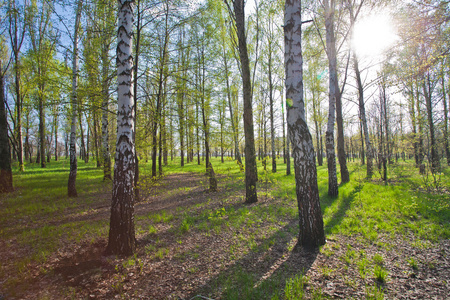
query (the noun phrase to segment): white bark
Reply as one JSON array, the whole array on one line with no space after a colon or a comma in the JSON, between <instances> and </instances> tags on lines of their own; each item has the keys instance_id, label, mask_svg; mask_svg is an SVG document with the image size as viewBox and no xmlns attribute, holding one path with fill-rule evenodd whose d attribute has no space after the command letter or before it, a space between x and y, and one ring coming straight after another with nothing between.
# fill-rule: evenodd
<instances>
[{"instance_id":1,"label":"white bark","mask_svg":"<svg viewBox=\"0 0 450 300\"><path fill-rule=\"evenodd\" d=\"M78 1L76 16L75 26L73 40L73 44L72 87L72 115L71 120L70 143L69 147L70 149L70 169L68 185L68 195L73 197L77 196L76 184L77 168L76 143L76 129L78 109L77 107L78 79L78 67L79 61L78 54L79 50L78 47L79 31L81 19L81 11L83 3L83 0Z\"/></svg>"},{"instance_id":2,"label":"white bark","mask_svg":"<svg viewBox=\"0 0 450 300\"><path fill-rule=\"evenodd\" d=\"M133 15L134 1L119 0L118 29L118 44L116 50L117 55L118 89L117 139L114 172L113 190L111 212L109 238L107 252L114 254L127 255L133 254L135 247L134 212L134 181L135 171L134 120L133 68L132 44L133 32Z\"/></svg>"},{"instance_id":3,"label":"white bark","mask_svg":"<svg viewBox=\"0 0 450 300\"><path fill-rule=\"evenodd\" d=\"M338 189L336 169L336 160L334 138L335 110L336 110L337 82L337 74L336 67L337 69L334 27L334 13L335 1L331 0L331 4L328 0L324 1L326 20L325 18L326 32L326 45L329 64L329 110L326 137L326 146L328 170L329 184L328 195L333 196L338 196Z\"/></svg>"},{"instance_id":4,"label":"white bark","mask_svg":"<svg viewBox=\"0 0 450 300\"><path fill-rule=\"evenodd\" d=\"M286 79L287 119L289 136L293 147L292 152L294 163L297 199L299 211L299 220L300 230L298 242L300 246L309 247L315 247L325 243L322 214L320 206L317 179L317 175L312 138L306 123L305 105L303 95L303 65L301 41L301 0L286 0L285 5L285 23L284 27L285 37L285 65Z\"/></svg>"}]
</instances>

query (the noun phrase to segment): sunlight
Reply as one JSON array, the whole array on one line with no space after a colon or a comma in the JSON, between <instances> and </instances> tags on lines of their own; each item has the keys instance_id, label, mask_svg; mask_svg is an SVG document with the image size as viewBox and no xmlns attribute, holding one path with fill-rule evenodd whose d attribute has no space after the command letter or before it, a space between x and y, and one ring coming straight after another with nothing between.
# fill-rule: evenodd
<instances>
[{"instance_id":1,"label":"sunlight","mask_svg":"<svg viewBox=\"0 0 450 300\"><path fill-rule=\"evenodd\" d=\"M398 37L393 26L391 17L387 13L383 14L376 14L365 17L356 23L353 34L352 44L356 52L359 57L374 58L384 53L396 41Z\"/></svg>"}]
</instances>

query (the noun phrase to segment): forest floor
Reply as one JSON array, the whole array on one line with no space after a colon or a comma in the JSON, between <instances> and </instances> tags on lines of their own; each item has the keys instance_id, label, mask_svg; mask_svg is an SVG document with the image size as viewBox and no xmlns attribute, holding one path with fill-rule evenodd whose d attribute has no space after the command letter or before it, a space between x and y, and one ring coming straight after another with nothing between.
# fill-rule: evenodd
<instances>
[{"instance_id":1,"label":"forest floor","mask_svg":"<svg viewBox=\"0 0 450 300\"><path fill-rule=\"evenodd\" d=\"M449 169L440 175L439 182L418 177L410 172L407 163L392 170L390 182L363 179L363 170L355 164L351 166L353 182L340 186L339 198L326 197L326 180L319 180L327 243L317 251L307 252L295 245L299 229L293 175L286 176L281 169L277 174L261 171L259 181L259 202L251 205L244 204L243 176L232 162L218 166L219 192L209 192L207 179L202 166L193 166L184 170L174 167L156 182L147 177L144 165L140 185L140 200L135 206L137 248L135 256L123 258L104 255L107 239L111 192L111 182L101 182L101 171L91 166L79 169L79 198L66 198L62 184L67 166L58 163L46 170L30 169L27 175L15 174L16 190L12 194L0 196L0 299L285 299L447 299L450 294L450 224ZM319 167L319 177L326 176L326 168Z\"/></svg>"}]
</instances>

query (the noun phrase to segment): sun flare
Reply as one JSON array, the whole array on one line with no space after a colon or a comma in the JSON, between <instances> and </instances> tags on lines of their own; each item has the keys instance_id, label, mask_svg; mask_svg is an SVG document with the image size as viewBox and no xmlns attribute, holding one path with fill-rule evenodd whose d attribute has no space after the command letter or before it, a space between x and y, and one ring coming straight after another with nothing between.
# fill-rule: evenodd
<instances>
[{"instance_id":1,"label":"sun flare","mask_svg":"<svg viewBox=\"0 0 450 300\"><path fill-rule=\"evenodd\" d=\"M361 19L360 21L355 24L352 41L352 44L356 52L359 57L374 58L384 53L388 48L394 44L398 37L396 34L391 17L387 14L374 14Z\"/></svg>"}]
</instances>

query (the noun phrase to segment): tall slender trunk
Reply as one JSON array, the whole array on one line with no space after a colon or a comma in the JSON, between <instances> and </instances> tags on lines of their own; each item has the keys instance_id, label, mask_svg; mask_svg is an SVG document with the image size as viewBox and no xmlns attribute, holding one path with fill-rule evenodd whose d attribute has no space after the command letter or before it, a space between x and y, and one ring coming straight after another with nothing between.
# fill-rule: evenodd
<instances>
[{"instance_id":1,"label":"tall slender trunk","mask_svg":"<svg viewBox=\"0 0 450 300\"><path fill-rule=\"evenodd\" d=\"M285 118L284 105L283 90L282 88L280 92L281 96L281 100L282 114L282 131L283 155L283 163L285 164L287 163L286 154L286 139L285 122Z\"/></svg>"},{"instance_id":2,"label":"tall slender trunk","mask_svg":"<svg viewBox=\"0 0 450 300\"><path fill-rule=\"evenodd\" d=\"M252 96L252 92L250 68L247 46L245 24L245 14L244 10L245 2L244 0L233 0L234 14L234 18L236 25L240 61L242 74L244 110L243 116L244 122L245 144L245 173L246 195L246 203L252 203L257 202L257 182L258 178L257 171L255 145L254 137L253 118Z\"/></svg>"},{"instance_id":3,"label":"tall slender trunk","mask_svg":"<svg viewBox=\"0 0 450 300\"><path fill-rule=\"evenodd\" d=\"M97 165L97 169L101 167L101 164L99 154L99 144L98 125L98 109L96 108L93 114L93 124L94 124L93 128L95 153L95 157Z\"/></svg>"},{"instance_id":4,"label":"tall slender trunk","mask_svg":"<svg viewBox=\"0 0 450 300\"><path fill-rule=\"evenodd\" d=\"M184 138L185 128L184 104L184 83L181 87L181 90L178 91L178 97L177 95L178 101L178 107L179 123L179 127L180 145L181 167L185 166L184 165L184 156L185 152L184 151L185 147L184 142L185 142Z\"/></svg>"},{"instance_id":5,"label":"tall slender trunk","mask_svg":"<svg viewBox=\"0 0 450 300\"><path fill-rule=\"evenodd\" d=\"M55 155L55 161L58 161L58 116L57 109L55 109L54 120L54 125L53 123L54 131L54 135Z\"/></svg>"},{"instance_id":6,"label":"tall slender trunk","mask_svg":"<svg viewBox=\"0 0 450 300\"><path fill-rule=\"evenodd\" d=\"M361 165L365 165L365 153L364 144L363 127L361 117L361 115L359 119L360 131L361 149L360 156L361 154Z\"/></svg>"},{"instance_id":7,"label":"tall slender trunk","mask_svg":"<svg viewBox=\"0 0 450 300\"><path fill-rule=\"evenodd\" d=\"M313 98L312 102L313 108L313 119L315 127L316 136L317 152L317 157L318 165L321 166L323 165L322 144L321 146L321 126L319 126L319 122L318 118L320 111L320 104L316 102L319 100Z\"/></svg>"},{"instance_id":8,"label":"tall slender trunk","mask_svg":"<svg viewBox=\"0 0 450 300\"><path fill-rule=\"evenodd\" d=\"M447 165L450 166L450 151L449 146L448 127L448 109L446 97L445 80L445 75L444 77L442 73L441 81L442 80L443 99L444 113L444 145L447 162Z\"/></svg>"},{"instance_id":9,"label":"tall slender trunk","mask_svg":"<svg viewBox=\"0 0 450 300\"><path fill-rule=\"evenodd\" d=\"M39 126L39 127L40 155L39 161L42 169L46 167L45 154L45 123L44 102L44 98L43 98L45 87L43 82L39 82L38 87L39 91L38 102ZM41 73L42 71L40 65L39 68L38 75L40 78L42 77Z\"/></svg>"},{"instance_id":10,"label":"tall slender trunk","mask_svg":"<svg viewBox=\"0 0 450 300\"><path fill-rule=\"evenodd\" d=\"M179 72L181 69L181 76L177 80L178 84L177 85L177 102L179 122L180 151L181 167L185 166L184 165L184 155L185 143L184 145L185 123L184 98L186 89L185 82L187 78L186 56L185 51L183 46L185 34L184 28L180 33L179 44L179 48L181 53L179 55L181 58L181 64L178 64Z\"/></svg>"},{"instance_id":11,"label":"tall slender trunk","mask_svg":"<svg viewBox=\"0 0 450 300\"><path fill-rule=\"evenodd\" d=\"M152 128L152 177L157 177L157 160L158 138L158 126L160 129L161 115L161 109L163 98L163 92L165 77L165 66L167 62L168 46L169 39L168 24L168 18L169 10L167 2L166 5L166 9L165 13L166 17L165 22L165 31L164 42L160 59L160 64L158 72L158 89L156 99L156 109L154 113Z\"/></svg>"},{"instance_id":12,"label":"tall slender trunk","mask_svg":"<svg viewBox=\"0 0 450 300\"><path fill-rule=\"evenodd\" d=\"M385 158L388 161L389 165L392 164L392 150L393 150L390 144L389 127L388 102L387 104L388 99L386 93L386 88L384 84L382 87L383 97L384 104L383 102L383 107L384 113L383 111L384 119L385 132L386 150Z\"/></svg>"},{"instance_id":13,"label":"tall slender trunk","mask_svg":"<svg viewBox=\"0 0 450 300\"><path fill-rule=\"evenodd\" d=\"M13 191L13 180L11 164L11 152L9 140L8 135L8 123L6 109L5 105L6 101L4 87L4 80L3 63L0 57L0 193L11 192Z\"/></svg>"},{"instance_id":14,"label":"tall slender trunk","mask_svg":"<svg viewBox=\"0 0 450 300\"><path fill-rule=\"evenodd\" d=\"M266 102L264 96L262 96L264 100L263 101L262 109L261 109L263 128L263 162L264 170L266 170L267 161L268 157L267 152L268 154L267 147L267 121L265 113Z\"/></svg>"},{"instance_id":15,"label":"tall slender trunk","mask_svg":"<svg viewBox=\"0 0 450 300\"><path fill-rule=\"evenodd\" d=\"M431 94L432 94L430 78L430 74L428 72L424 78L423 85L423 90L426 102L427 114L428 127L429 127L431 154L431 171L434 173L438 172L440 168L440 164L437 146L435 136L435 132L433 118L433 112Z\"/></svg>"},{"instance_id":16,"label":"tall slender trunk","mask_svg":"<svg viewBox=\"0 0 450 300\"><path fill-rule=\"evenodd\" d=\"M75 24L75 29L73 41L72 76L72 116L71 120L70 143L69 149L70 155L70 170L68 182L68 197L77 197L76 183L77 169L76 144L76 131L78 95L78 36L81 18L82 9L83 1L79 0L78 3ZM43 150L41 144L41 152Z\"/></svg>"},{"instance_id":17,"label":"tall slender trunk","mask_svg":"<svg viewBox=\"0 0 450 300\"><path fill-rule=\"evenodd\" d=\"M345 141L343 124L342 105L342 94L339 88L337 80L336 81L336 112L337 134L337 149L339 165L340 165L341 183L345 183L350 181L350 175L347 166L346 162ZM337 77L337 69L336 71L336 79Z\"/></svg>"},{"instance_id":18,"label":"tall slender trunk","mask_svg":"<svg viewBox=\"0 0 450 300\"><path fill-rule=\"evenodd\" d=\"M134 174L135 170L134 161L135 150L134 143L134 114L133 75L132 39L133 35L133 16L134 0L129 1L125 0L119 0L118 29L118 42L116 50L117 54L118 109L117 120L117 136L111 211L109 235L107 248L106 252L118 255L132 255L135 250L134 205Z\"/></svg>"},{"instance_id":19,"label":"tall slender trunk","mask_svg":"<svg viewBox=\"0 0 450 300\"><path fill-rule=\"evenodd\" d=\"M319 166L322 166L323 164L323 158L320 147L321 147L321 138L319 130L319 128L317 120L315 121L314 122L316 131L316 135L317 153L317 161Z\"/></svg>"},{"instance_id":20,"label":"tall slender trunk","mask_svg":"<svg viewBox=\"0 0 450 300\"><path fill-rule=\"evenodd\" d=\"M383 132L383 128L385 128L385 124L384 124L386 120L385 111L386 100L385 95L383 88L382 86L381 88L380 103L380 109L379 132L379 136L380 134L379 143L379 169L383 168L382 178L386 183L387 179L387 168L386 164L387 146L387 139L384 138L387 137L386 132Z\"/></svg>"},{"instance_id":21,"label":"tall slender trunk","mask_svg":"<svg viewBox=\"0 0 450 300\"><path fill-rule=\"evenodd\" d=\"M415 105L416 103L417 118L416 120L418 124L418 133L417 142L418 154L417 165L420 169L423 162L424 156L424 146L423 139L424 135L423 130L423 124L422 113L420 107L420 93L418 85L416 88L416 100Z\"/></svg>"},{"instance_id":22,"label":"tall slender trunk","mask_svg":"<svg viewBox=\"0 0 450 300\"><path fill-rule=\"evenodd\" d=\"M190 144L189 127L191 126L189 122L189 107L187 103L186 104L185 108L186 110L186 130L185 134L186 142L186 162L189 163L190 161ZM198 139L198 136L197 137Z\"/></svg>"},{"instance_id":23,"label":"tall slender trunk","mask_svg":"<svg viewBox=\"0 0 450 300\"><path fill-rule=\"evenodd\" d=\"M25 136L24 151L25 161L29 161L31 164L32 160L30 152L31 148L29 140L29 136L30 122L29 117L30 113L28 111L25 116L26 121L25 130Z\"/></svg>"},{"instance_id":24,"label":"tall slender trunk","mask_svg":"<svg viewBox=\"0 0 450 300\"><path fill-rule=\"evenodd\" d=\"M199 83L201 98L201 109L203 126L204 142L206 163L205 164L205 171L208 175L210 164L210 153L209 136L209 132L207 110L209 105L206 101L205 86L206 75L205 58L204 47L203 43L204 37L203 35L200 47L201 47L199 55L198 72L200 80L200 85Z\"/></svg>"},{"instance_id":25,"label":"tall slender trunk","mask_svg":"<svg viewBox=\"0 0 450 300\"><path fill-rule=\"evenodd\" d=\"M86 155L86 149L84 131L83 126L83 122L81 110L81 105L79 102L78 107L78 114L80 129L80 159L84 160Z\"/></svg>"},{"instance_id":26,"label":"tall slender trunk","mask_svg":"<svg viewBox=\"0 0 450 300\"><path fill-rule=\"evenodd\" d=\"M240 154L239 147L239 143L238 130L234 114L232 102L232 97L230 84L229 79L228 61L226 55L225 51L224 49L223 59L224 57L225 74L226 78L227 94L228 105L230 114L231 126L232 126L233 136L235 160L237 160L238 161L241 166L242 164L241 156Z\"/></svg>"},{"instance_id":27,"label":"tall slender trunk","mask_svg":"<svg viewBox=\"0 0 450 300\"><path fill-rule=\"evenodd\" d=\"M287 128L286 137L286 175L290 175L291 173L291 166L290 149L290 138L289 127Z\"/></svg>"},{"instance_id":28,"label":"tall slender trunk","mask_svg":"<svg viewBox=\"0 0 450 300\"><path fill-rule=\"evenodd\" d=\"M419 155L418 150L417 129L417 120L415 110L415 99L413 90L413 86L411 84L411 89L409 106L409 110L411 122L412 130L412 136L413 142L414 154L415 166L419 168Z\"/></svg>"},{"instance_id":29,"label":"tall slender trunk","mask_svg":"<svg viewBox=\"0 0 450 300\"><path fill-rule=\"evenodd\" d=\"M23 97L21 93L20 82L20 76L19 55L24 39L26 30L25 29L26 26L24 21L22 30L19 29L19 12L16 6L16 1L10 1L8 5L12 5L14 7L9 7L10 11L9 20L9 31L11 46L13 52L14 58L14 71L16 102L16 122L15 126L17 131L17 145L16 145L19 167L20 172L24 171L23 148L22 123Z\"/></svg>"},{"instance_id":30,"label":"tall slender trunk","mask_svg":"<svg viewBox=\"0 0 450 300\"><path fill-rule=\"evenodd\" d=\"M89 155L90 147L89 149L90 141L90 123L88 120L87 124L86 141L86 150L84 159L85 163L88 163L89 161Z\"/></svg>"},{"instance_id":31,"label":"tall slender trunk","mask_svg":"<svg viewBox=\"0 0 450 300\"><path fill-rule=\"evenodd\" d=\"M269 83L269 88L270 116L271 136L271 140L272 162L272 172L276 174L276 158L275 139L275 135L274 114L274 109L273 88L272 67L272 49L269 49L268 71ZM271 47L271 45L268 46Z\"/></svg>"},{"instance_id":32,"label":"tall slender trunk","mask_svg":"<svg viewBox=\"0 0 450 300\"><path fill-rule=\"evenodd\" d=\"M328 166L328 195L334 197L338 195L338 189L336 165L336 160L334 138L335 110L336 106L336 99L338 91L336 90L337 84L337 80L336 75L337 73L335 41L334 28L334 14L335 4L334 0L331 0L331 6L328 0L324 1L325 6L326 20L325 18L326 32L326 43L329 66L329 110L326 137L327 164Z\"/></svg>"},{"instance_id":33,"label":"tall slender trunk","mask_svg":"<svg viewBox=\"0 0 450 300\"><path fill-rule=\"evenodd\" d=\"M134 124L136 129L137 123L137 98L138 92L137 94L138 80L138 68L140 49L140 37L142 28L141 25L141 17L140 4L140 0L137 0L137 11L136 36L135 51L133 71L134 73L133 91L135 99L134 100ZM138 202L140 198L140 191L138 183L139 183L139 164L138 153L136 147L137 143L136 142L136 133L134 130L134 135L133 137L135 149L135 174L134 183L135 201Z\"/></svg>"},{"instance_id":34,"label":"tall slender trunk","mask_svg":"<svg viewBox=\"0 0 450 300\"><path fill-rule=\"evenodd\" d=\"M286 83L286 99L290 99L291 103L287 108L288 115L287 119L293 150L296 185L296 190L299 213L299 223L300 227L298 241L298 245L307 248L314 248L319 246L325 244L325 238L322 214L319 199L319 193L317 181L317 175L312 138L306 123L306 117L303 93L303 64L301 42L301 0L286 0L285 5L284 27L285 41L285 61Z\"/></svg>"},{"instance_id":35,"label":"tall slender trunk","mask_svg":"<svg viewBox=\"0 0 450 300\"><path fill-rule=\"evenodd\" d=\"M358 90L359 108L359 112L362 125L365 139L367 164L367 178L371 178L373 174L373 152L370 140L369 135L366 116L364 98L364 89L362 83L360 72L357 59L354 53L354 69L355 71Z\"/></svg>"}]
</instances>

